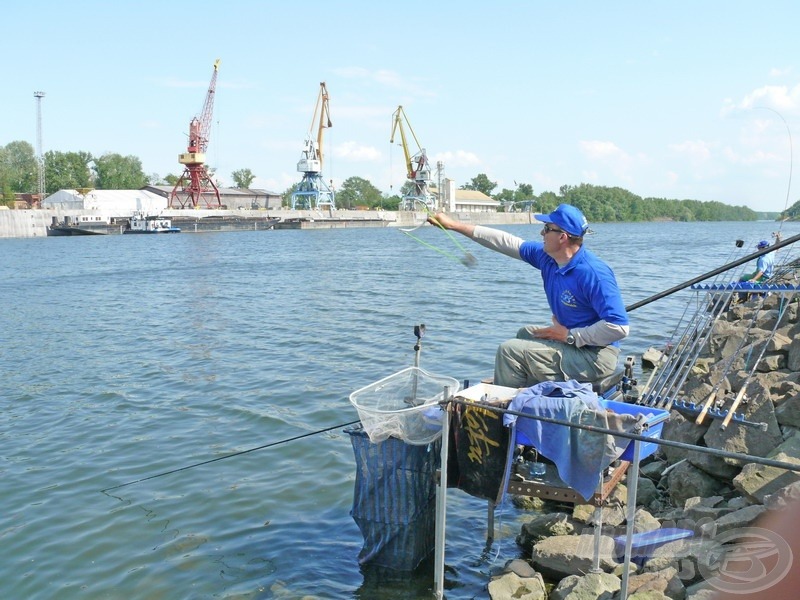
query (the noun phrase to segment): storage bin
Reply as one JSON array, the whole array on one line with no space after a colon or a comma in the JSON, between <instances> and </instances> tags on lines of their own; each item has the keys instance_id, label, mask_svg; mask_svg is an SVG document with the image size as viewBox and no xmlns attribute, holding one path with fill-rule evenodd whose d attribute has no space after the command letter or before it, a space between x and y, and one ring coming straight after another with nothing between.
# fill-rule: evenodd
<instances>
[{"instance_id":1,"label":"storage bin","mask_svg":"<svg viewBox=\"0 0 800 600\"><path fill-rule=\"evenodd\" d=\"M644 414L647 418L646 422L648 427L641 435L655 439L660 439L663 428L663 425L669 416L669 411L652 407L615 401L605 400L601 400L601 405L614 412L620 414L627 414L637 416ZM640 442L640 460L645 458L655 453L658 448L658 444L653 442ZM634 440L630 440L628 445L620 457L620 460L632 462L634 457Z\"/></svg>"}]
</instances>

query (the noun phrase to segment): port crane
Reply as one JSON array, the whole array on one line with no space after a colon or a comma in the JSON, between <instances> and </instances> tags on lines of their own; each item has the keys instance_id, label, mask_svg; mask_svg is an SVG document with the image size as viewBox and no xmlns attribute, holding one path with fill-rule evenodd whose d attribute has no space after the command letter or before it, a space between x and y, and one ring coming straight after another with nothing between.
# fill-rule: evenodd
<instances>
[{"instance_id":1,"label":"port crane","mask_svg":"<svg viewBox=\"0 0 800 600\"><path fill-rule=\"evenodd\" d=\"M433 210L435 206L435 199L429 190L431 175L431 170L425 149L421 147L404 111L401 104L393 114L393 123L390 144L394 144L395 134L399 132L404 155L407 172L407 178L413 185L412 194L403 195L400 206L400 210L416 210L417 203L423 203L427 209ZM418 148L412 156L405 130L406 126Z\"/></svg>"},{"instance_id":2,"label":"port crane","mask_svg":"<svg viewBox=\"0 0 800 600\"><path fill-rule=\"evenodd\" d=\"M184 167L183 173L177 182L170 196L169 203L169 208L186 208L189 204L193 208L198 208L201 203L205 203L205 208L218 208L222 206L219 191L206 166L206 153L210 133L217 76L220 61L218 58L213 65L213 73L201 114L190 121L189 130L189 139L186 153L179 154L178 160Z\"/></svg>"},{"instance_id":3,"label":"port crane","mask_svg":"<svg viewBox=\"0 0 800 600\"><path fill-rule=\"evenodd\" d=\"M325 82L321 82L313 117L297 167L298 172L303 173L303 177L292 196L292 209L315 209L328 208L332 210L336 209L334 192L322 177L323 153L323 138L324 130L332 126L329 113L329 98Z\"/></svg>"}]
</instances>

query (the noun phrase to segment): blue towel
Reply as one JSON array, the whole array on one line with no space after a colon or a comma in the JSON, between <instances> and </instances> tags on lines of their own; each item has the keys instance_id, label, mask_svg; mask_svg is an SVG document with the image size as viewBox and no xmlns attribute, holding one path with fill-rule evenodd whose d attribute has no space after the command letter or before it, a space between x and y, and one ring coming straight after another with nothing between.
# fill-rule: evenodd
<instances>
[{"instance_id":1,"label":"blue towel","mask_svg":"<svg viewBox=\"0 0 800 600\"><path fill-rule=\"evenodd\" d=\"M539 453L555 463L560 478L588 501L600 482L600 478L605 468L620 456L627 446L629 440L556 424L504 414L504 424L509 427L516 422L515 443L535 447ZM550 418L577 424L638 433L642 430L643 416L611 413L603 407L590 384L584 384L576 381L548 382L540 383L519 392L508 407L512 411Z\"/></svg>"}]
</instances>

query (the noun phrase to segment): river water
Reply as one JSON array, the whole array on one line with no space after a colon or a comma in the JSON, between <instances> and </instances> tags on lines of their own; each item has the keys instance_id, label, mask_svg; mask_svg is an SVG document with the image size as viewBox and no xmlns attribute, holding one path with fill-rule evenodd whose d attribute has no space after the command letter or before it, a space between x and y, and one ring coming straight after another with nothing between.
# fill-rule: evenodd
<instances>
[{"instance_id":1,"label":"river water","mask_svg":"<svg viewBox=\"0 0 800 600\"><path fill-rule=\"evenodd\" d=\"M0 358L3 362L0 395L0 593L7 598L175 599L180 598L432 598L430 569L393 582L365 576L356 562L363 538L350 515L356 467L349 437L339 426L358 418L347 398L352 391L414 364L414 324L426 324L419 365L430 372L473 381L491 374L496 346L524 324L550 322L537 271L460 238L478 262L472 269L393 229L321 230L0 240ZM746 255L778 228L774 222L598 224L586 244L613 266L628 305ZM448 497L446 598L485 598L490 572L520 554L514 540L526 515L505 502L498 511L496 542L486 549L486 503L453 489ZM694 294L686 289L633 311L623 354L637 356L649 346L665 343ZM103 489L303 435L300 439L107 491ZM426 226L413 234L458 258L462 250L440 231ZM508 226L525 238L539 236L536 226ZM800 224L784 224L784 239L799 232Z\"/></svg>"}]
</instances>

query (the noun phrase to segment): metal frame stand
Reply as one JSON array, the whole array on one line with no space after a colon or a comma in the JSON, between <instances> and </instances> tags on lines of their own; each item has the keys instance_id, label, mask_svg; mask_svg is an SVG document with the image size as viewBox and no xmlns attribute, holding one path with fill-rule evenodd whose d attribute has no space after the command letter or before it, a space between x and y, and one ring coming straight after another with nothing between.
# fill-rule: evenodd
<instances>
[{"instance_id":1,"label":"metal frame stand","mask_svg":"<svg viewBox=\"0 0 800 600\"><path fill-rule=\"evenodd\" d=\"M622 581L620 591L620 600L627 600L627 594L630 568L632 545L632 540L634 533L634 527L640 460L640 447L641 443L638 439L634 440L632 465L628 475L628 485L626 525L626 534Z\"/></svg>"},{"instance_id":2,"label":"metal frame stand","mask_svg":"<svg viewBox=\"0 0 800 600\"><path fill-rule=\"evenodd\" d=\"M444 408L445 413L442 420L441 462L436 493L435 547L434 552L434 587L436 600L442 600L444 596L445 545L446 519L447 479L447 470L449 447L449 438L451 411L451 405L447 404ZM444 397L449 397L447 390Z\"/></svg>"}]
</instances>

